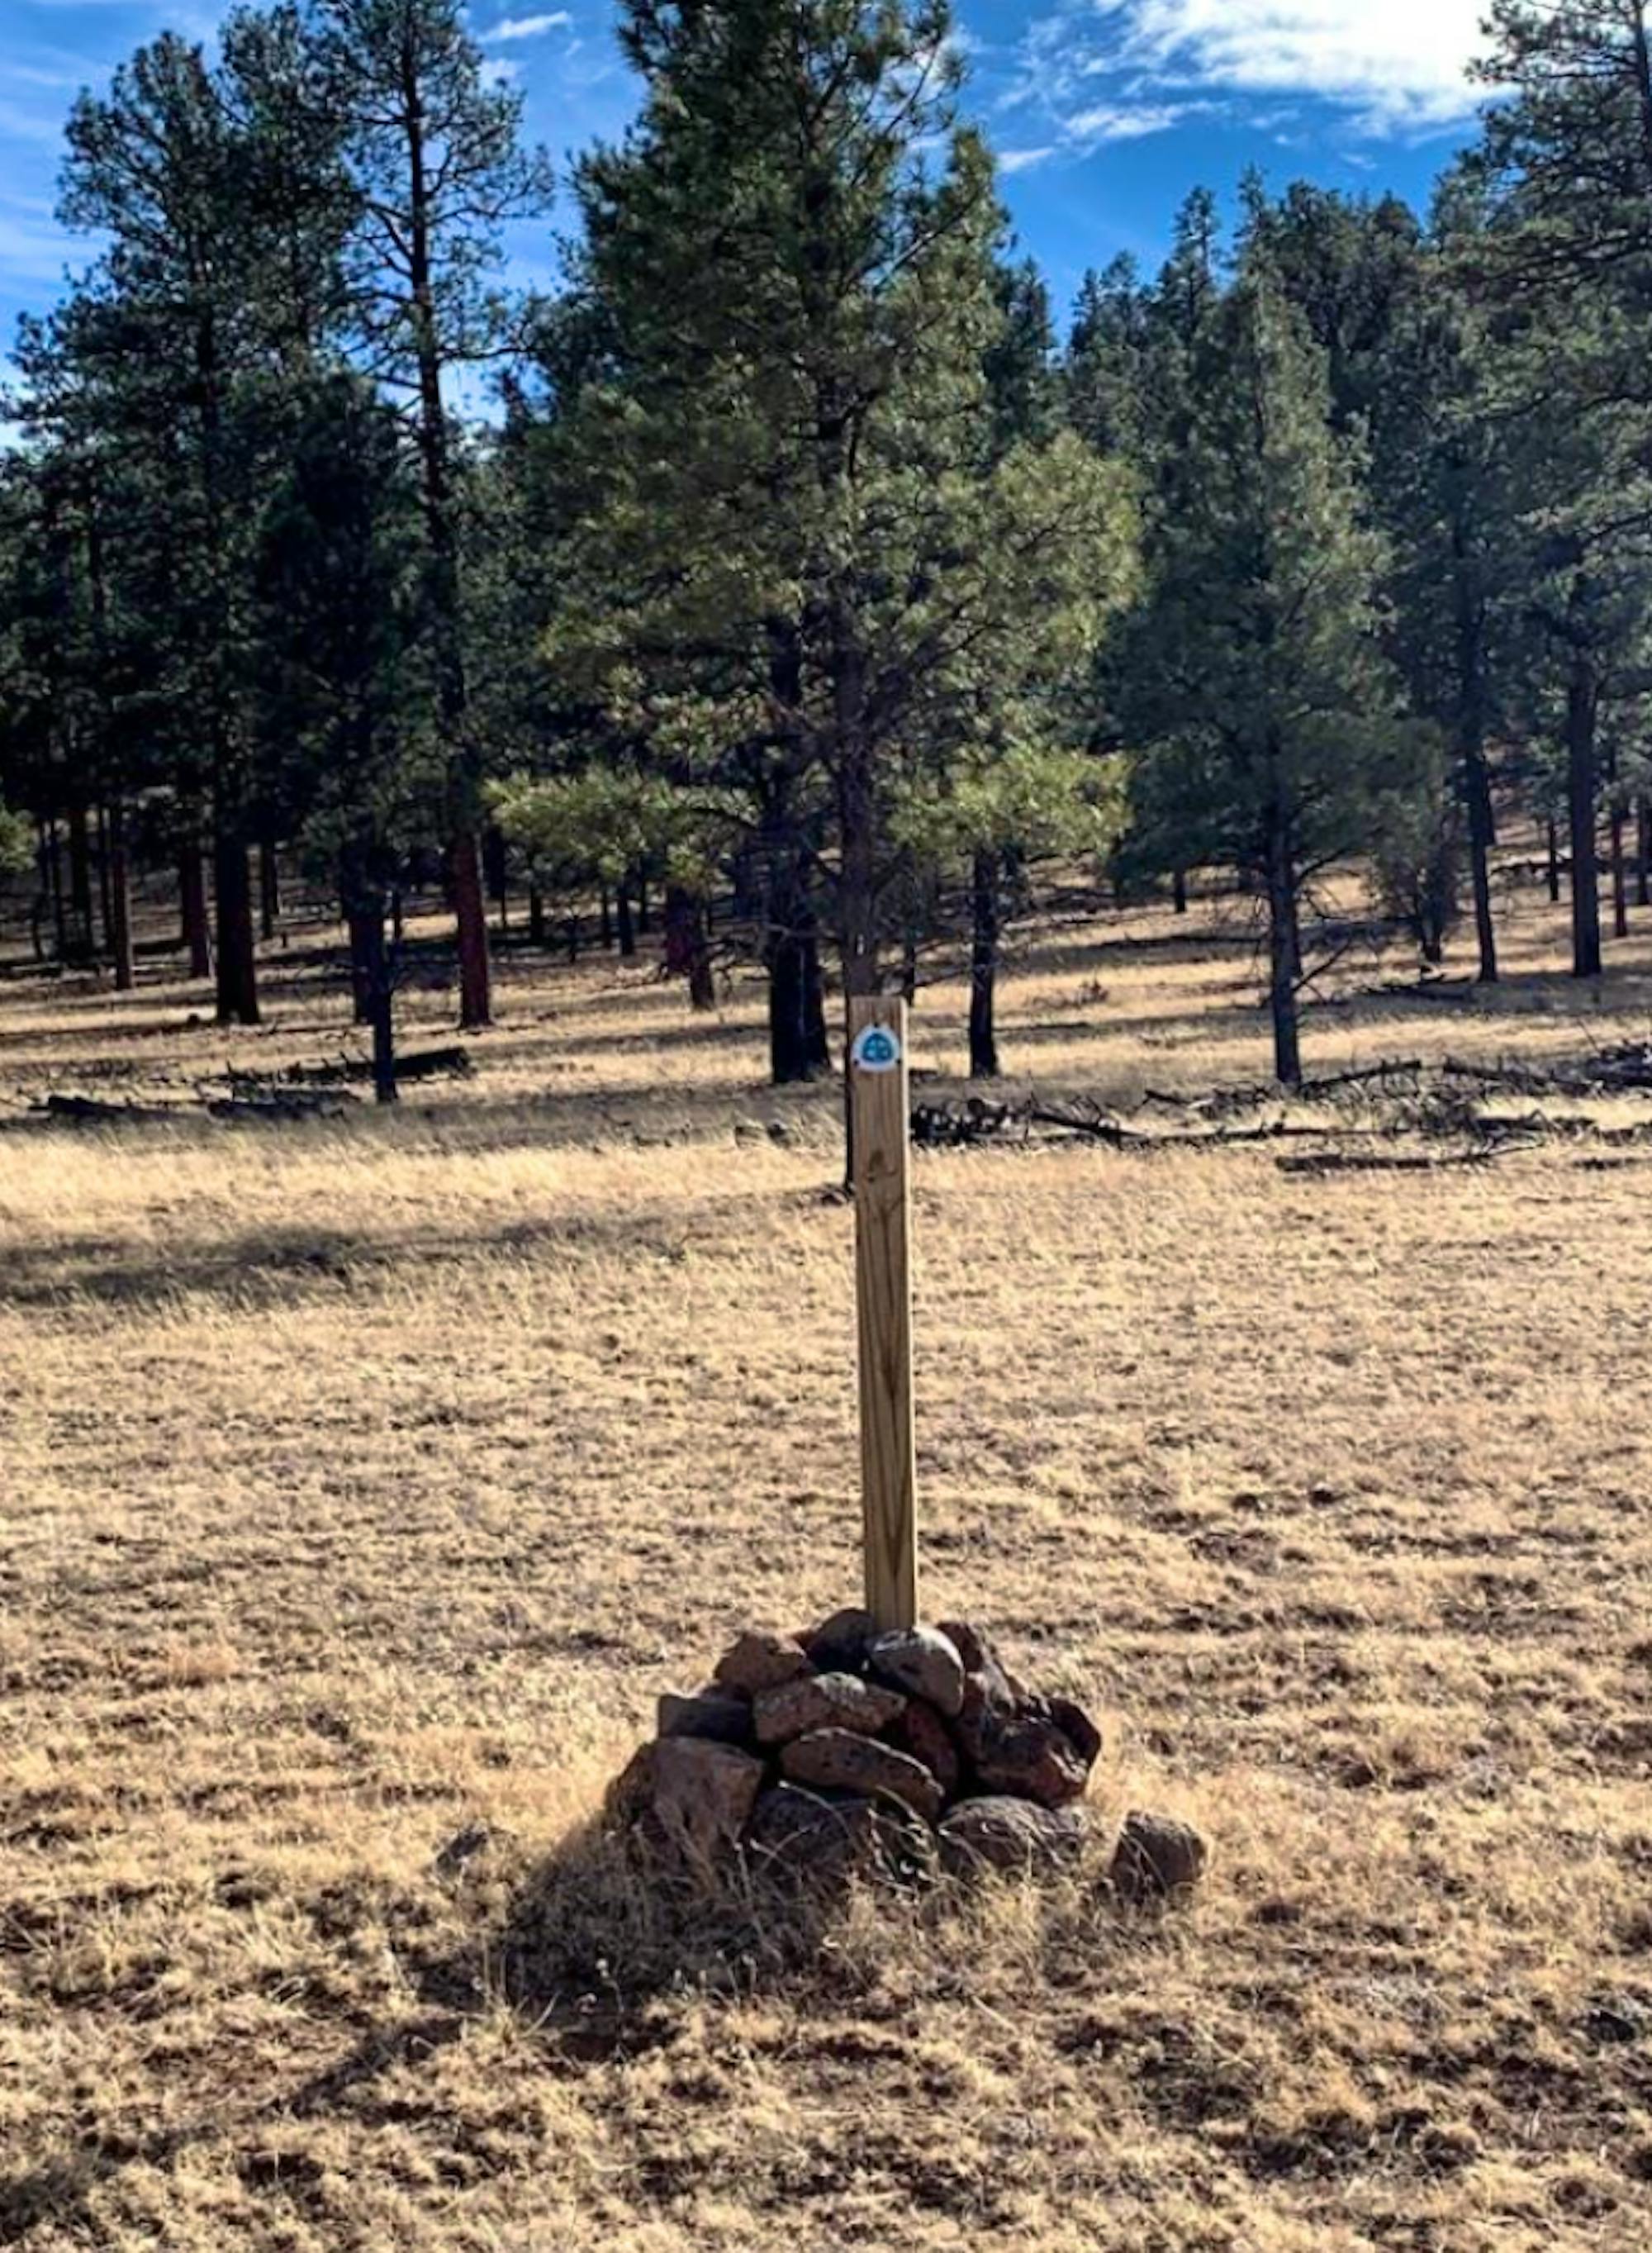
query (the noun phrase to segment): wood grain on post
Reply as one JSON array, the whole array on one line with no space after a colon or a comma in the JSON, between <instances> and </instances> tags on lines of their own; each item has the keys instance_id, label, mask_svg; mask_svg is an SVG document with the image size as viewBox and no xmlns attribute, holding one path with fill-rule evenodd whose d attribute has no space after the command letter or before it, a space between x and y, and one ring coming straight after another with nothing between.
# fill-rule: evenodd
<instances>
[{"instance_id":1,"label":"wood grain on post","mask_svg":"<svg viewBox=\"0 0 1652 2253\"><path fill-rule=\"evenodd\" d=\"M910 1627L917 1620L916 1460L912 1370L909 1162L909 1081L906 1002L896 996L850 998L850 1072L854 1151L866 1606L881 1629Z\"/></svg>"}]
</instances>

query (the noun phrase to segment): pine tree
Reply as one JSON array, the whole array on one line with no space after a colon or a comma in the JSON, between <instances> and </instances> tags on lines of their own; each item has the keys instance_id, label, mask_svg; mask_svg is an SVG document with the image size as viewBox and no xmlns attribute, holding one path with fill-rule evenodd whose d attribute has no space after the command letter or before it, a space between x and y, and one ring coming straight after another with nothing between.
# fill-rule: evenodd
<instances>
[{"instance_id":1,"label":"pine tree","mask_svg":"<svg viewBox=\"0 0 1652 2253\"><path fill-rule=\"evenodd\" d=\"M1026 574L995 568L990 548L1007 496L989 490L993 431L986 362L1007 332L994 255L1002 227L986 150L958 121L946 8L931 4L868 10L844 0L724 0L690 10L658 8L629 6L624 36L651 89L634 142L589 161L579 181L589 241L580 287L612 324L608 380L587 384L568 434L574 531L552 654L681 785L739 793L756 845L777 872L769 913L794 932L823 890L849 994L877 989L882 945L911 868L891 816L958 730L972 667L989 645L1013 666L1015 607L1029 599ZM1015 499L1042 509L1051 551L1086 538L1098 496L1082 476L1062 490L1025 479ZM779 947L771 949L771 1034L777 1064L789 1065L810 1027Z\"/></svg>"},{"instance_id":2,"label":"pine tree","mask_svg":"<svg viewBox=\"0 0 1652 2253\"><path fill-rule=\"evenodd\" d=\"M1204 332L1194 369L1192 429L1149 548L1155 589L1126 653L1125 714L1140 751L1142 792L1163 811L1180 806L1204 848L1254 877L1266 902L1276 1076L1287 1085L1300 1079L1298 1001L1307 973L1301 922L1315 875L1349 853L1370 848L1384 796L1416 788L1418 754L1379 643L1378 589L1385 556L1362 505L1357 448L1331 432L1326 364L1264 261L1254 259Z\"/></svg>"},{"instance_id":3,"label":"pine tree","mask_svg":"<svg viewBox=\"0 0 1652 2253\"><path fill-rule=\"evenodd\" d=\"M451 422L454 380L498 360L511 339L506 307L489 281L499 261L502 227L542 209L550 197L547 163L519 143L521 98L513 88L487 82L459 0L318 0L328 101L342 123L363 218L353 241L352 312L368 371L407 397L421 465L427 553L426 611L448 752L448 863L458 929L462 1025L474 1029L491 1022L491 980L478 831L484 750L472 725L464 628L463 496Z\"/></svg>"},{"instance_id":4,"label":"pine tree","mask_svg":"<svg viewBox=\"0 0 1652 2253\"><path fill-rule=\"evenodd\" d=\"M313 381L285 472L262 516L254 576L262 666L259 697L261 726L289 746L285 781L291 813L318 868L338 877L363 1015L373 1029L375 1090L380 1103L396 1099L393 1008L397 968L384 936L389 891L398 866L411 848L427 842L442 796L434 684L420 630L420 497L402 448L396 419L359 378L340 372Z\"/></svg>"}]
</instances>

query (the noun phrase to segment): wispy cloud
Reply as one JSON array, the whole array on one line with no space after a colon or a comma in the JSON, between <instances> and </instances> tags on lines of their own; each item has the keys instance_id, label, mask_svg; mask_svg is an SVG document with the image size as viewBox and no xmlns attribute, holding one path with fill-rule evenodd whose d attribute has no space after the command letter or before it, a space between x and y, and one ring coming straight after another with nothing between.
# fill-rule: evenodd
<instances>
[{"instance_id":1,"label":"wispy cloud","mask_svg":"<svg viewBox=\"0 0 1652 2253\"><path fill-rule=\"evenodd\" d=\"M1040 147L1008 150L1000 153L998 160L1000 170L1007 176L1031 170L1059 153L1057 144L1049 143Z\"/></svg>"},{"instance_id":2,"label":"wispy cloud","mask_svg":"<svg viewBox=\"0 0 1652 2253\"><path fill-rule=\"evenodd\" d=\"M519 17L508 17L482 31L480 35L484 41L509 42L535 38L557 29L572 29L573 18L569 10L560 10Z\"/></svg>"},{"instance_id":3,"label":"wispy cloud","mask_svg":"<svg viewBox=\"0 0 1652 2253\"><path fill-rule=\"evenodd\" d=\"M0 284L20 285L55 284L60 280L66 265L85 262L89 254L87 240L59 228L35 199L0 197Z\"/></svg>"},{"instance_id":4,"label":"wispy cloud","mask_svg":"<svg viewBox=\"0 0 1652 2253\"><path fill-rule=\"evenodd\" d=\"M1467 79L1467 60L1484 45L1480 25L1487 0L1063 0L1052 13L1034 19L1022 38L1017 72L1000 98L1002 109L1041 115L1061 149L1081 155L1102 143L1168 130L1193 114L1221 114L1258 128L1284 96L1328 103L1344 129L1364 138L1419 137L1467 118L1481 94Z\"/></svg>"},{"instance_id":5,"label":"wispy cloud","mask_svg":"<svg viewBox=\"0 0 1652 2253\"><path fill-rule=\"evenodd\" d=\"M1248 93L1307 93L1350 108L1363 128L1375 135L1446 124L1469 115L1479 97L1467 80L1467 64L1481 47L1485 0L1105 0L1095 13L1119 22L1137 59L1161 69L1185 70L1208 82Z\"/></svg>"}]
</instances>

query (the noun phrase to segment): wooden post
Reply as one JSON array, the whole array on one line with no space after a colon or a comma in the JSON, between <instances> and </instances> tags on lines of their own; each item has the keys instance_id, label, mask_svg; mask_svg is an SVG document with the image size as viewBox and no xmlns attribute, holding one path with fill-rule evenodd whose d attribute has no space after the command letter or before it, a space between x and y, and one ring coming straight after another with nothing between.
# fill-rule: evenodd
<instances>
[{"instance_id":1,"label":"wooden post","mask_svg":"<svg viewBox=\"0 0 1652 2253\"><path fill-rule=\"evenodd\" d=\"M866 1607L882 1630L910 1627L917 1620L916 1465L912 1376L909 1160L910 1130L907 1005L900 997L870 996L850 998L850 1078L854 1150Z\"/></svg>"}]
</instances>

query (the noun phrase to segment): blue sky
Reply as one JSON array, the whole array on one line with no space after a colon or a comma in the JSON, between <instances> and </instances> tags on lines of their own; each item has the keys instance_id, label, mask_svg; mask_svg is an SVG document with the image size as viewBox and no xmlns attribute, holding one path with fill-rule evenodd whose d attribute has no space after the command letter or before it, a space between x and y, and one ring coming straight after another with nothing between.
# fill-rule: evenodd
<instances>
[{"instance_id":1,"label":"blue sky","mask_svg":"<svg viewBox=\"0 0 1652 2253\"><path fill-rule=\"evenodd\" d=\"M954 0L972 78L966 99L984 122L1005 167L1004 189L1021 243L1039 259L1063 304L1086 269L1126 249L1149 263L1161 253L1175 206L1195 184L1230 192L1246 164L1258 163L1276 186L1299 175L1352 191L1393 187L1420 204L1450 150L1472 127L1476 93L1462 78L1486 0ZM49 303L84 249L59 232L52 213L62 116L80 85L98 84L133 46L166 26L208 38L229 0L0 0L0 352L20 310ZM495 70L522 86L531 131L561 158L595 137L617 136L631 114L635 89L613 41L614 0L473 0L470 17Z\"/></svg>"}]
</instances>

